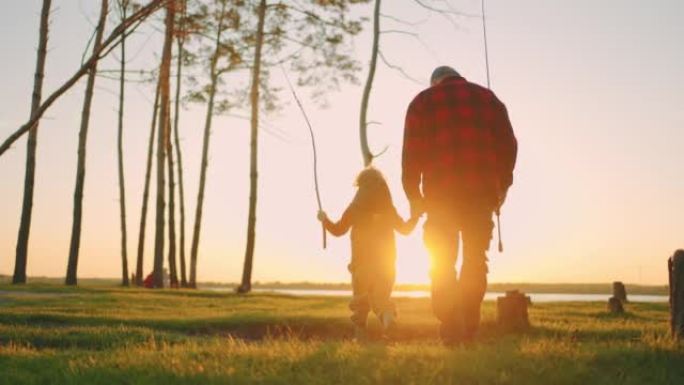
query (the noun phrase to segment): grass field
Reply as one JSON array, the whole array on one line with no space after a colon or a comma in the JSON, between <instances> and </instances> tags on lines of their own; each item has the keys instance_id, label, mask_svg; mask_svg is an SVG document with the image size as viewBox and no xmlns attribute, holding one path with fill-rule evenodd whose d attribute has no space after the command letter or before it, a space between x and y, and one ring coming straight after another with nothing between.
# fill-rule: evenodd
<instances>
[{"instance_id":1,"label":"grass field","mask_svg":"<svg viewBox=\"0 0 684 385\"><path fill-rule=\"evenodd\" d=\"M427 299L397 299L401 329L396 341L360 344L350 340L351 330L345 298L295 297L268 295L241 296L204 291L158 291L96 287L66 288L50 285L30 285L19 288L0 284L0 384L364 384L684 384L684 349L674 345L669 337L667 304L628 304L625 316L607 315L604 303L571 303L534 305L529 311L533 328L523 332L507 332L495 325L495 303L485 303L481 338L472 347L447 348L439 344L437 327ZM370 324L372 337L378 337L378 325L374 319Z\"/></svg>"}]
</instances>

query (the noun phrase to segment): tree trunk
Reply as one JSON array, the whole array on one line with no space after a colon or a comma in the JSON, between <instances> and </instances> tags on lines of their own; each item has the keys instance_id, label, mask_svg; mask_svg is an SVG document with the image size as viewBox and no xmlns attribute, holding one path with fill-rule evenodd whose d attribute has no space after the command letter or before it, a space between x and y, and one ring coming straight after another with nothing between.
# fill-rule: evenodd
<instances>
[{"instance_id":1,"label":"tree trunk","mask_svg":"<svg viewBox=\"0 0 684 385\"><path fill-rule=\"evenodd\" d=\"M95 60L89 70L83 107L81 125L79 134L77 167L76 176L76 182L74 196L73 221L69 256L66 277L66 285L77 285L77 270L80 247L83 195L85 176L86 147L91 105L92 103L98 61ZM99 51L102 44L103 34L106 22L106 18L108 11L108 0L102 0L101 5L101 9L93 50L94 53Z\"/></svg>"},{"instance_id":2,"label":"tree trunk","mask_svg":"<svg viewBox=\"0 0 684 385\"><path fill-rule=\"evenodd\" d=\"M26 273L29 235L30 231L32 214L36 159L36 154L38 127L38 121L30 130L27 145L26 165L22 211L16 249L16 259L13 280L13 284L21 284L26 283ZM51 4L51 0L43 0L40 22L39 43L37 53L37 60L34 79L31 108L31 117L35 114L41 102L45 63L46 59L49 24L49 19Z\"/></svg>"},{"instance_id":3,"label":"tree trunk","mask_svg":"<svg viewBox=\"0 0 684 385\"><path fill-rule=\"evenodd\" d=\"M181 77L184 54L184 41L185 37L184 22L186 3L184 0L181 6L181 22L179 26L180 32L177 38L178 57L177 58L176 89L174 123L174 137L176 152L178 176L179 199L180 213L180 240L179 249L181 280L181 287L188 287L186 270L185 247L185 206L184 191L183 172L182 153L180 145L179 132L180 100L181 95L182 75Z\"/></svg>"},{"instance_id":4,"label":"tree trunk","mask_svg":"<svg viewBox=\"0 0 684 385\"><path fill-rule=\"evenodd\" d=\"M178 279L176 259L176 243L175 220L175 182L174 173L173 150L171 140L170 131L171 127L170 122L170 116L168 116L169 120L166 126L169 131L166 135L166 147L168 174L169 200L169 236L168 259L170 275L170 284L172 288L178 288Z\"/></svg>"},{"instance_id":5,"label":"tree trunk","mask_svg":"<svg viewBox=\"0 0 684 385\"><path fill-rule=\"evenodd\" d=\"M120 64L121 68L120 79L119 109L118 118L118 133L117 137L118 153L118 170L120 206L121 242L122 274L122 286L130 286L128 270L127 241L126 211L125 184L123 154L123 123L124 111L125 89L125 71L126 67L125 42L125 34L121 41L121 53ZM128 0L124 0L119 2L122 21L126 19L126 13L128 4Z\"/></svg>"},{"instance_id":6,"label":"tree trunk","mask_svg":"<svg viewBox=\"0 0 684 385\"><path fill-rule=\"evenodd\" d=\"M248 219L247 230L247 240L242 280L241 284L237 289L239 293L248 293L251 289L251 280L255 242L256 211L257 197L257 187L258 169L257 165L258 155L258 126L261 55L264 37L264 28L266 8L266 0L260 0L258 11L258 22L256 38L256 44L252 76L252 81L250 97L251 101L251 134L250 145L251 149L250 158L250 189Z\"/></svg>"},{"instance_id":7,"label":"tree trunk","mask_svg":"<svg viewBox=\"0 0 684 385\"><path fill-rule=\"evenodd\" d=\"M145 239L147 211L148 205L149 189L151 177L152 160L154 145L154 140L158 113L159 95L159 82L156 88L153 110L153 114L148 145L148 150L144 188L140 223L137 254L136 275L136 286L142 286L144 278L143 263Z\"/></svg>"},{"instance_id":8,"label":"tree trunk","mask_svg":"<svg viewBox=\"0 0 684 385\"><path fill-rule=\"evenodd\" d=\"M359 120L361 150L364 163L364 167L370 165L373 159L373 155L370 150L368 142L367 127L368 126L367 113L370 95L376 70L379 46L380 28L380 14L381 0L376 0L375 4L373 22L373 40L371 57L368 76L365 85L362 98L360 114L360 122Z\"/></svg>"},{"instance_id":9,"label":"tree trunk","mask_svg":"<svg viewBox=\"0 0 684 385\"><path fill-rule=\"evenodd\" d=\"M165 213L165 204L164 200L165 190L164 182L165 174L165 167L164 162L166 154L167 135L169 131L170 93L169 81L170 75L171 53L173 38L175 7L174 2L170 1L166 5L166 13L165 24L166 28L160 70L160 111L157 144L157 183L156 214L155 233L154 278L154 287L159 288L163 288L163 264Z\"/></svg>"},{"instance_id":10,"label":"tree trunk","mask_svg":"<svg viewBox=\"0 0 684 385\"><path fill-rule=\"evenodd\" d=\"M201 164L200 177L195 214L195 218L193 230L193 236L191 246L189 285L192 288L196 288L196 277L199 241L201 230L201 224L203 209L203 204L206 181L206 175L208 164L209 138L210 138L211 128L217 79L216 75L214 74L211 81L210 91L205 122L203 145Z\"/></svg>"},{"instance_id":11,"label":"tree trunk","mask_svg":"<svg viewBox=\"0 0 684 385\"><path fill-rule=\"evenodd\" d=\"M671 317L670 321L672 336L678 341L684 341L684 250L678 249L668 261L669 273L670 299L670 307Z\"/></svg>"},{"instance_id":12,"label":"tree trunk","mask_svg":"<svg viewBox=\"0 0 684 385\"><path fill-rule=\"evenodd\" d=\"M210 138L215 97L218 79L216 68L219 55L221 35L223 31L223 22L225 11L225 3L224 1L219 20L215 42L215 48L210 65L210 73L211 81L209 91L209 97L205 121L199 185L197 198L197 202L191 247L189 283L189 287L193 288L197 287L196 275L197 269L198 249L201 230L201 223L203 211L203 204L206 181L206 176L208 165L208 158Z\"/></svg>"}]
</instances>

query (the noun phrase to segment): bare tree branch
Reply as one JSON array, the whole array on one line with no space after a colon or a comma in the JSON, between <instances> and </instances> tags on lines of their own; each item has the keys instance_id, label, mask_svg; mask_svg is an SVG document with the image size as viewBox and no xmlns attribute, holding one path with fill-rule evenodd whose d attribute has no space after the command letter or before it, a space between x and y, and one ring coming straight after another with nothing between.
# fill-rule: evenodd
<instances>
[{"instance_id":1,"label":"bare tree branch","mask_svg":"<svg viewBox=\"0 0 684 385\"><path fill-rule=\"evenodd\" d=\"M388 151L389 147L389 145L386 145L380 152L373 155L374 158L378 158L379 157Z\"/></svg>"},{"instance_id":2,"label":"bare tree branch","mask_svg":"<svg viewBox=\"0 0 684 385\"><path fill-rule=\"evenodd\" d=\"M438 54L422 39L418 33L411 32L402 30L385 30L380 33L387 34L400 34L407 35L414 38L425 50L427 52L437 61L441 61Z\"/></svg>"},{"instance_id":3,"label":"bare tree branch","mask_svg":"<svg viewBox=\"0 0 684 385\"><path fill-rule=\"evenodd\" d=\"M380 16L388 19L401 24L409 26L417 26L423 24L429 20L429 18L427 18L414 22L401 19L394 16L385 14L381 14Z\"/></svg>"},{"instance_id":4,"label":"bare tree branch","mask_svg":"<svg viewBox=\"0 0 684 385\"><path fill-rule=\"evenodd\" d=\"M30 130L55 101L78 82L102 56L103 52L111 50L114 43L134 24L136 29L140 22L145 19L156 11L167 2L172 0L151 0L148 4L140 9L118 25L109 35L104 41L102 45L97 51L92 53L88 60L60 87L49 96L40 106L27 122L21 126L0 145L0 157L11 147L11 145Z\"/></svg>"},{"instance_id":5,"label":"bare tree branch","mask_svg":"<svg viewBox=\"0 0 684 385\"><path fill-rule=\"evenodd\" d=\"M419 38L419 36L417 33L413 32L406 31L402 30L384 30L379 33L386 34L403 34L411 36L415 38Z\"/></svg>"},{"instance_id":6,"label":"bare tree branch","mask_svg":"<svg viewBox=\"0 0 684 385\"><path fill-rule=\"evenodd\" d=\"M425 3L425 0L414 0L415 3L419 5L423 8L436 13L444 15L450 15L463 17L470 18L479 18L481 15L467 13L458 11L454 9L452 5L447 1L442 0L441 2L446 4L448 9L439 8Z\"/></svg>"},{"instance_id":7,"label":"bare tree branch","mask_svg":"<svg viewBox=\"0 0 684 385\"><path fill-rule=\"evenodd\" d=\"M377 52L379 53L378 54L381 59L386 66L398 72L405 78L408 80L420 85L424 84L418 80L410 75L401 67L393 64L388 61L381 50Z\"/></svg>"},{"instance_id":8,"label":"bare tree branch","mask_svg":"<svg viewBox=\"0 0 684 385\"><path fill-rule=\"evenodd\" d=\"M481 15L467 13L456 11L452 5L446 0L440 1L447 5L447 9L441 8L426 4L425 0L414 0L414 2L423 8L429 11L437 14L441 16L447 20L457 30L459 26L454 17L475 18L479 18Z\"/></svg>"}]
</instances>

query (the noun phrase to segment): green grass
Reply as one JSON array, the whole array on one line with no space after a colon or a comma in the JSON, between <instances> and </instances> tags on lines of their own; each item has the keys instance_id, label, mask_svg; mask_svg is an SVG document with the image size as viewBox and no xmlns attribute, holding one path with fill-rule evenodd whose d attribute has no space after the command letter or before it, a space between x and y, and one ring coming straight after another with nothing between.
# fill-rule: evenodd
<instances>
[{"instance_id":1,"label":"green grass","mask_svg":"<svg viewBox=\"0 0 684 385\"><path fill-rule=\"evenodd\" d=\"M604 303L539 304L530 308L532 328L523 332L508 332L495 325L495 303L485 303L483 314L484 324L479 342L469 347L448 348L439 344L437 326L427 299L398 299L401 329L396 341L380 342L377 322L369 324L374 342L359 344L350 340L351 330L345 298L295 297L268 295L241 296L204 291L157 291L100 287L66 288L43 284L14 287L2 284L0 288L0 384L328 384L684 384L684 350L672 343L668 331L667 304L628 304L625 316L607 315Z\"/></svg>"}]
</instances>

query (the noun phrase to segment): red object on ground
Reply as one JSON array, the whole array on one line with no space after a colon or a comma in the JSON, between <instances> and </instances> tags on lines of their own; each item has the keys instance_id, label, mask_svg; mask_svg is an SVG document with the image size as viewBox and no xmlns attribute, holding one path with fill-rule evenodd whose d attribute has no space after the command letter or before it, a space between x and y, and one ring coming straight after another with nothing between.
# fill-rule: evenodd
<instances>
[{"instance_id":1,"label":"red object on ground","mask_svg":"<svg viewBox=\"0 0 684 385\"><path fill-rule=\"evenodd\" d=\"M144 279L143 283L143 287L147 288L151 288L150 289L154 287L153 282L153 274L151 273Z\"/></svg>"}]
</instances>

